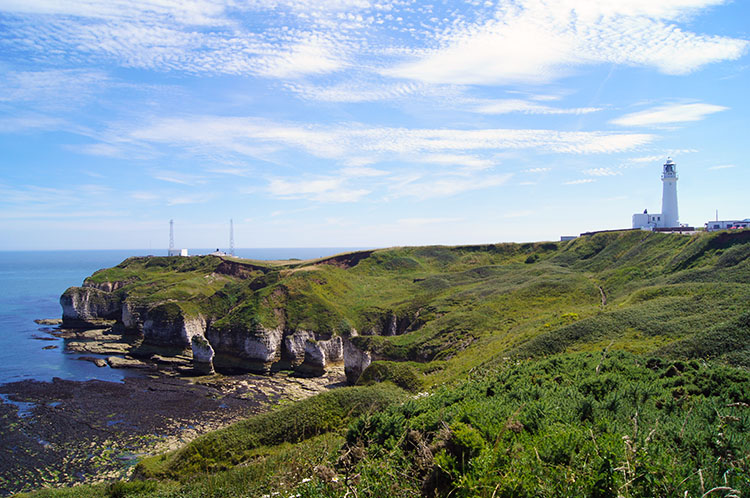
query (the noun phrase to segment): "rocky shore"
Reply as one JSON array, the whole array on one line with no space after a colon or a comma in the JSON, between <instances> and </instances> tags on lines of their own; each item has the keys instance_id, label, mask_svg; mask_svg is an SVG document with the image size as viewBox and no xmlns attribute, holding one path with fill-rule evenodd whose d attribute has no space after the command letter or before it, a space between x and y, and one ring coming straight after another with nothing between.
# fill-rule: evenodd
<instances>
[{"instance_id":1,"label":"rocky shore","mask_svg":"<svg viewBox=\"0 0 750 498\"><path fill-rule=\"evenodd\" d=\"M311 378L296 377L287 372L279 372L272 377L249 374L227 376L218 374L205 375L193 369L191 357L141 346L134 337L107 329L70 329L54 328L47 332L64 339L66 351L83 354L77 359L91 361L105 368L137 368L141 375L125 378L123 382L107 382L94 380L83 382L55 378L52 382L24 381L0 385L0 445L4 450L0 458L0 496L47 486L69 485L80 482L92 482L128 476L139 457L177 447L204 433L271 407L281 401L300 399L345 383L343 368L328 369L323 376ZM49 320L38 323L45 325L57 323Z\"/></svg>"}]
</instances>

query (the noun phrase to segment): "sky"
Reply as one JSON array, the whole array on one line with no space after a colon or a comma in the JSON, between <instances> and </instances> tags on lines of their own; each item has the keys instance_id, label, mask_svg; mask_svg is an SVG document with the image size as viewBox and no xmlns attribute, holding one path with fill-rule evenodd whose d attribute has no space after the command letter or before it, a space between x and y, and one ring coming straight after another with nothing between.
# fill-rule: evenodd
<instances>
[{"instance_id":1,"label":"sky","mask_svg":"<svg viewBox=\"0 0 750 498\"><path fill-rule=\"evenodd\" d=\"M669 155L677 163L680 222L697 227L712 219L750 218L748 153L750 102L750 2L714 0L519 0L479 1L339 0L0 0L0 250L167 248L173 218L176 247L228 247L230 218L236 247L373 247L553 240L591 230L630 228L632 213L661 211L661 166Z\"/></svg>"}]
</instances>

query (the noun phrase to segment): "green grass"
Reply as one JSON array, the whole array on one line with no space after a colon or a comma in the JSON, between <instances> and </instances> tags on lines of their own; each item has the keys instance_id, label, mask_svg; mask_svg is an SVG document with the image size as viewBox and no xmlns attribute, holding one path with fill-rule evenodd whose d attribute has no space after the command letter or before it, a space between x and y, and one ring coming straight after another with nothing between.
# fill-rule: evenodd
<instances>
[{"instance_id":1,"label":"green grass","mask_svg":"<svg viewBox=\"0 0 750 498\"><path fill-rule=\"evenodd\" d=\"M713 487L725 487L722 497L750 490L750 371L698 360L674 361L622 352L559 354L543 359L503 362L478 371L455 385L408 397L393 388L348 388L329 393L261 415L199 439L175 453L142 461L139 472L159 480L78 487L73 490L41 491L29 496L242 497L275 493L285 497L405 497L422 496L465 497L524 497L591 496L603 497L702 496ZM314 420L302 431L299 419Z\"/></svg>"},{"instance_id":2,"label":"green grass","mask_svg":"<svg viewBox=\"0 0 750 498\"><path fill-rule=\"evenodd\" d=\"M214 472L224 470L251 460L259 447L288 443L296 443L321 434L338 430L351 418L362 414L379 410L403 397L403 391L390 383L366 387L348 387L327 392L291 405L282 406L270 412L255 416L228 427L205 435L174 452L144 459L138 465L136 472L143 477L182 478L201 472Z\"/></svg>"}]
</instances>

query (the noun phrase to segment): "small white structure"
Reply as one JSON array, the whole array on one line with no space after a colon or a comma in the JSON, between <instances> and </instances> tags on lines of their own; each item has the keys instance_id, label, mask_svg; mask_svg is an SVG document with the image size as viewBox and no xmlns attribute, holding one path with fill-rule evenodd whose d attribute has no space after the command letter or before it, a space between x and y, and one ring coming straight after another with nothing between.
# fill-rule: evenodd
<instances>
[{"instance_id":1,"label":"small white structure","mask_svg":"<svg viewBox=\"0 0 750 498\"><path fill-rule=\"evenodd\" d=\"M178 256L187 257L188 255L188 249L182 248L184 249L178 249L170 248L168 252L169 257L170 256Z\"/></svg>"},{"instance_id":2,"label":"small white structure","mask_svg":"<svg viewBox=\"0 0 750 498\"><path fill-rule=\"evenodd\" d=\"M741 229L750 228L750 217L743 220L719 220L706 222L704 226L706 231L714 231L730 229Z\"/></svg>"},{"instance_id":3,"label":"small white structure","mask_svg":"<svg viewBox=\"0 0 750 498\"><path fill-rule=\"evenodd\" d=\"M637 213L632 216L632 227L647 230L652 230L656 228L676 228L680 226L679 221L677 195L677 190L676 185L678 178L676 170L676 164L671 158L667 158L666 164L664 164L661 178L663 183L662 202L662 213L650 214L645 209L643 213Z\"/></svg>"}]
</instances>

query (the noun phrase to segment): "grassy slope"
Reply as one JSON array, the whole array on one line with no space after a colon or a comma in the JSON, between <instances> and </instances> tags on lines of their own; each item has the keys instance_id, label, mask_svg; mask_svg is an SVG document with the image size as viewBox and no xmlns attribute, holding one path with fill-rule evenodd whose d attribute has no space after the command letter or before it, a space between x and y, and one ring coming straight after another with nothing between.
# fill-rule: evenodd
<instances>
[{"instance_id":1,"label":"grassy slope","mask_svg":"<svg viewBox=\"0 0 750 498\"><path fill-rule=\"evenodd\" d=\"M395 380L412 389L438 389L438 394L353 420L344 446L340 430L307 432L299 451L319 446L317 469L305 466L310 481L277 478L301 468L289 442L256 439L250 427L273 419L235 427L231 445L221 436L208 436L178 453L143 463L143 474L170 477L179 481L161 481L143 496L201 496L241 496L239 481L259 492L270 481L280 490L305 496L340 496L347 492L342 480L356 477L359 496L412 496L419 493L458 496L584 495L609 496L695 495L725 481L738 489L750 489L748 437L750 384L745 370L702 362L684 363L645 359L649 354L667 358L710 358L750 367L750 259L750 231L689 236L637 232L601 233L563 243L453 247L399 248L377 251L350 269L306 262L274 263L245 281L212 273L219 261L208 260L181 268L154 269L147 260L135 260L92 276L100 280L139 280L125 288L148 299L184 299L227 326L249 320L332 333L375 328L383 316L393 315L411 327L406 333L392 337L360 336L355 341L394 362L377 364L364 381ZM94 496L120 492L102 486L90 489ZM333 415L339 429L355 415ZM602 349L619 349L639 354L618 353L602 358ZM190 480L195 470L220 472ZM357 399L358 387L339 396ZM290 413L307 410L301 405L284 408ZM181 298L183 281L190 290Z\"/></svg>"}]
</instances>

